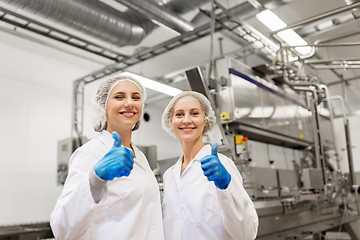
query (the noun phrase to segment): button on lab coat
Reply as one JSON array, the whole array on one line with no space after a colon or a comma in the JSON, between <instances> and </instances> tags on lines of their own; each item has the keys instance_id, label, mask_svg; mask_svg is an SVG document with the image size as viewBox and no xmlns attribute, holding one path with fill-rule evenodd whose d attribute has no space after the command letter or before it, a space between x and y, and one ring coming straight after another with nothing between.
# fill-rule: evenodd
<instances>
[{"instance_id":1,"label":"button on lab coat","mask_svg":"<svg viewBox=\"0 0 360 240\"><path fill-rule=\"evenodd\" d=\"M105 186L105 190L99 202L95 204L91 191L89 181L89 174L93 169L95 164L112 148L114 141L110 132L103 131L98 137L85 144L74 152L70 160L69 173L62 192L51 215L50 222L55 237L60 240L64 239L89 240L93 239L102 240L128 240L132 239L137 240L145 240L164 239L163 232L161 210L161 202L158 184L145 156L139 149L132 145L135 155L133 169L128 177L115 178L113 181L108 181Z\"/></svg>"},{"instance_id":2,"label":"button on lab coat","mask_svg":"<svg viewBox=\"0 0 360 240\"><path fill-rule=\"evenodd\" d=\"M227 189L223 190L217 188L213 182L208 181L202 170L200 159L207 155L211 155L211 145L205 145L190 163L180 177L182 158L181 156L176 164L168 169L164 175L164 186L163 213L165 240L189 240L193 239L202 240L250 240L255 239L258 227L258 217L253 203L242 185L242 178L233 161L222 154L218 154L220 160L231 176L231 181Z\"/></svg>"}]
</instances>

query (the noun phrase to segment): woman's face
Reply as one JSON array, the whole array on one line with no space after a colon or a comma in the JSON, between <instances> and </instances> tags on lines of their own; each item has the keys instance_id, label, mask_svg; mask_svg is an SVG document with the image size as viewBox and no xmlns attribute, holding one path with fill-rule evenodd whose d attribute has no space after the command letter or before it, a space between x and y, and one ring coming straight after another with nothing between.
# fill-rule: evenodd
<instances>
[{"instance_id":1,"label":"woman's face","mask_svg":"<svg viewBox=\"0 0 360 240\"><path fill-rule=\"evenodd\" d=\"M142 103L140 91L138 87L133 83L129 81L121 81L115 85L110 93L107 104L106 108L107 124L107 130L111 132L116 130L119 131L119 129L128 128L131 130L134 125L138 122L141 116L142 112Z\"/></svg>"},{"instance_id":2,"label":"woman's face","mask_svg":"<svg viewBox=\"0 0 360 240\"><path fill-rule=\"evenodd\" d=\"M202 137L203 132L205 124L205 118L204 113L200 104L195 98L191 97L182 98L175 104L172 119L172 127L175 134L181 141L194 141Z\"/></svg>"}]
</instances>

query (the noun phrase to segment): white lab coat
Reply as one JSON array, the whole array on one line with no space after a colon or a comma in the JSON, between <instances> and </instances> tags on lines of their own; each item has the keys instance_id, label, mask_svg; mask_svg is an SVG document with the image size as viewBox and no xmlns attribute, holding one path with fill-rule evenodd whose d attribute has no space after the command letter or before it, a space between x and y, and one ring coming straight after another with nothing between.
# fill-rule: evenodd
<instances>
[{"instance_id":1,"label":"white lab coat","mask_svg":"<svg viewBox=\"0 0 360 240\"><path fill-rule=\"evenodd\" d=\"M69 173L62 192L51 215L50 222L55 238L61 240L84 240L96 239L99 240L128 240L132 239L137 240L160 240L164 239L161 211L161 205L160 194L158 184L145 156L139 149L132 145L135 152L134 165L129 177L116 178L112 181L108 181L105 186L105 190L100 200L96 205L92 196L89 181L89 172L93 170L95 164L112 148L114 141L110 132L104 131L98 136L75 151L71 157L69 166Z\"/></svg>"},{"instance_id":2,"label":"white lab coat","mask_svg":"<svg viewBox=\"0 0 360 240\"><path fill-rule=\"evenodd\" d=\"M198 153L180 176L182 157L180 157L176 164L168 169L164 175L164 186L163 213L165 240L190 240L194 239L201 240L254 240L257 234L258 224L258 217L253 203L242 185L242 178L233 161L222 154L218 154L220 160L231 176L231 181L227 189L223 190L217 188L213 182L208 181L202 170L200 159L211 154L211 145L205 145Z\"/></svg>"}]
</instances>

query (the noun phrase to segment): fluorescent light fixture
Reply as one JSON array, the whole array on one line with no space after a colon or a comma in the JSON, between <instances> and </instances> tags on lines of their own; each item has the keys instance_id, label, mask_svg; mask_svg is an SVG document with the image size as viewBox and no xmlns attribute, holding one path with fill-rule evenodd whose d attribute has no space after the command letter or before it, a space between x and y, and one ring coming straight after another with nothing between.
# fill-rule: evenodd
<instances>
[{"instance_id":1,"label":"fluorescent light fixture","mask_svg":"<svg viewBox=\"0 0 360 240\"><path fill-rule=\"evenodd\" d=\"M291 29L288 29L277 33L278 36L288 44L291 46L302 45L307 45L307 42L299 36L296 32ZM311 47L296 47L295 50L301 54L306 55L311 53L312 49Z\"/></svg>"},{"instance_id":2,"label":"fluorescent light fixture","mask_svg":"<svg viewBox=\"0 0 360 240\"><path fill-rule=\"evenodd\" d=\"M267 27L272 31L276 31L280 29L284 28L288 25L284 22L275 14L271 11L271 10L267 9L257 14L256 15L259 21L260 21ZM298 35L295 31L291 29L287 29L276 34L290 46L304 45L308 45L308 43ZM309 47L296 47L295 50L299 53L303 55L307 55L311 53L313 48Z\"/></svg>"},{"instance_id":3,"label":"fluorescent light fixture","mask_svg":"<svg viewBox=\"0 0 360 240\"><path fill-rule=\"evenodd\" d=\"M125 74L135 78L141 82L144 86L146 88L162 93L167 95L174 96L182 92L182 90L166 85L158 82L132 73L126 72L123 73Z\"/></svg>"},{"instance_id":4,"label":"fluorescent light fixture","mask_svg":"<svg viewBox=\"0 0 360 240\"><path fill-rule=\"evenodd\" d=\"M278 30L287 26L281 19L270 10L268 9L265 10L257 14L256 15L256 16L258 19L260 21L267 27L272 31L274 31Z\"/></svg>"}]
</instances>

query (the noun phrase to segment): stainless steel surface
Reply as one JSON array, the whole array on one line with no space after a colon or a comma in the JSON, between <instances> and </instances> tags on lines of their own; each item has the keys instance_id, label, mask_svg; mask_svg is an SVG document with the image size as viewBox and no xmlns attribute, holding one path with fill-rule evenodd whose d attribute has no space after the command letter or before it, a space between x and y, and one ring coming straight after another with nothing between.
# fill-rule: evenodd
<instances>
[{"instance_id":1,"label":"stainless steel surface","mask_svg":"<svg viewBox=\"0 0 360 240\"><path fill-rule=\"evenodd\" d=\"M40 222L38 223L19 224L13 225L8 225L0 226L0 240L30 240L47 239L52 238L54 237L51 230L49 223L50 222Z\"/></svg>"},{"instance_id":2,"label":"stainless steel surface","mask_svg":"<svg viewBox=\"0 0 360 240\"><path fill-rule=\"evenodd\" d=\"M257 199L278 198L279 196L279 188L277 176L277 170L268 168L254 167L244 168L238 167L238 168L242 175L244 183L245 188L249 194L253 199Z\"/></svg>"},{"instance_id":3,"label":"stainless steel surface","mask_svg":"<svg viewBox=\"0 0 360 240\"><path fill-rule=\"evenodd\" d=\"M316 189L314 190L322 189L324 188L323 177L322 171L319 169L303 169L302 173L303 189Z\"/></svg>"},{"instance_id":4,"label":"stainless steel surface","mask_svg":"<svg viewBox=\"0 0 360 240\"><path fill-rule=\"evenodd\" d=\"M254 203L259 216L259 231L256 239L267 240L301 239L312 239L325 231L333 229L338 229L342 227L349 228L351 223L356 223L357 219L359 219L356 211L342 207L343 203L352 204L354 199L351 195L339 201L333 202L329 202L318 193L315 198L311 200L305 200L299 201L295 199L290 199L287 201L274 200L266 201L255 201ZM356 232L352 231L355 240L359 237Z\"/></svg>"},{"instance_id":5,"label":"stainless steel surface","mask_svg":"<svg viewBox=\"0 0 360 240\"><path fill-rule=\"evenodd\" d=\"M291 91L287 92L273 84L258 77L250 75L253 71L248 67L232 59L224 58L216 61L216 78L224 84L218 83L218 108L220 113L228 113L228 119L223 118L223 123L227 123L252 126L265 134L270 133L289 137L303 143L303 145L308 145L314 141L311 119L312 113L306 106L305 99Z\"/></svg>"},{"instance_id":6,"label":"stainless steel surface","mask_svg":"<svg viewBox=\"0 0 360 240\"><path fill-rule=\"evenodd\" d=\"M140 148L138 149L143 152L147 159L151 169L154 171L154 170L159 168L157 156L157 147L156 145L142 146L140 145L136 147Z\"/></svg>"},{"instance_id":7,"label":"stainless steel surface","mask_svg":"<svg viewBox=\"0 0 360 240\"><path fill-rule=\"evenodd\" d=\"M278 182L280 190L280 197L284 198L285 197L292 197L297 196L300 187L299 184L298 174L295 170L285 169L279 169L277 170L278 176Z\"/></svg>"}]
</instances>

